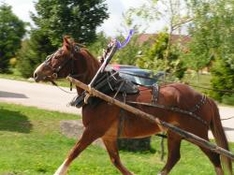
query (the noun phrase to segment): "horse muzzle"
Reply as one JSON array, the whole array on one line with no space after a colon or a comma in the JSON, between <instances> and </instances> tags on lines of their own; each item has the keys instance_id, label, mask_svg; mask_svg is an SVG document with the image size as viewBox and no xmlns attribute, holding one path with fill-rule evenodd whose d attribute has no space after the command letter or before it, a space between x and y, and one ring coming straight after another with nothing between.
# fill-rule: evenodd
<instances>
[{"instance_id":1,"label":"horse muzzle","mask_svg":"<svg viewBox=\"0 0 234 175\"><path fill-rule=\"evenodd\" d=\"M47 78L48 77L37 72L34 72L33 77L36 82L45 81L46 81Z\"/></svg>"},{"instance_id":2,"label":"horse muzzle","mask_svg":"<svg viewBox=\"0 0 234 175\"><path fill-rule=\"evenodd\" d=\"M42 64L38 66L35 70L33 74L33 77L36 82L45 81L50 81L52 79L56 79L57 77L57 73L53 73L51 70L47 69L47 68L46 64L42 63Z\"/></svg>"}]
</instances>

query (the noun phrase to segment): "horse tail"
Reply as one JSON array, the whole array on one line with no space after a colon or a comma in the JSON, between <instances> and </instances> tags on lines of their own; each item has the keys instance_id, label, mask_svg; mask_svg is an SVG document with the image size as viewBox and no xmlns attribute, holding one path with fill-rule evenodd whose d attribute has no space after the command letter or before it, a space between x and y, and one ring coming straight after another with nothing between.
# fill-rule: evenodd
<instances>
[{"instance_id":1,"label":"horse tail","mask_svg":"<svg viewBox=\"0 0 234 175\"><path fill-rule=\"evenodd\" d=\"M223 128L222 126L221 119L220 115L219 110L215 102L211 99L209 99L210 102L214 110L213 116L211 120L210 128L214 136L216 142L218 146L219 146L229 151L229 148L228 141ZM231 159L225 156L221 156L221 159L225 167L229 172L230 174L231 175L233 174L232 169L232 163Z\"/></svg>"}]
</instances>

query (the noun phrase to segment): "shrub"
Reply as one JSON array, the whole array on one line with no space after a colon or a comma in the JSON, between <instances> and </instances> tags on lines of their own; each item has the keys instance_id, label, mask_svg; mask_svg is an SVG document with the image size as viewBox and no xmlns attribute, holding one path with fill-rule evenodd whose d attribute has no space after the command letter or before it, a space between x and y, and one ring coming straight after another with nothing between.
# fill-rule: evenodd
<instances>
[{"instance_id":1,"label":"shrub","mask_svg":"<svg viewBox=\"0 0 234 175\"><path fill-rule=\"evenodd\" d=\"M227 95L226 92L222 91L223 90L233 90L234 84L234 70L231 65L228 62L221 58L220 58L215 61L211 70L212 76L211 83L213 88L216 89L216 90L211 93L212 97L221 102L223 97L226 98L225 96Z\"/></svg>"},{"instance_id":2,"label":"shrub","mask_svg":"<svg viewBox=\"0 0 234 175\"><path fill-rule=\"evenodd\" d=\"M229 105L233 105L234 103L234 95L224 95L222 98L222 103Z\"/></svg>"},{"instance_id":3,"label":"shrub","mask_svg":"<svg viewBox=\"0 0 234 175\"><path fill-rule=\"evenodd\" d=\"M17 62L17 58L13 57L15 58L11 58L9 62L11 67L14 68L16 67Z\"/></svg>"}]
</instances>

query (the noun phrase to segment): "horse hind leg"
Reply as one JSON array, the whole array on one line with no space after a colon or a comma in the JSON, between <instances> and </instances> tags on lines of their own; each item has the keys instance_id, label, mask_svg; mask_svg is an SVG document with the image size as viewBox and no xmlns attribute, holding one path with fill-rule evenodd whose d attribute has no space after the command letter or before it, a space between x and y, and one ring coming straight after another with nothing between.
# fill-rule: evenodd
<instances>
[{"instance_id":1,"label":"horse hind leg","mask_svg":"<svg viewBox=\"0 0 234 175\"><path fill-rule=\"evenodd\" d=\"M212 151L203 147L200 147L200 148L206 155L212 163L215 168L215 171L217 175L224 175L224 173L222 167L220 158L219 154ZM208 140L207 138L206 140Z\"/></svg>"},{"instance_id":2,"label":"horse hind leg","mask_svg":"<svg viewBox=\"0 0 234 175\"><path fill-rule=\"evenodd\" d=\"M182 138L178 135L172 132L173 131L168 131L167 138L168 136L168 143L168 156L166 164L163 168L159 174L160 175L165 175L169 174L169 173L174 166L180 159L180 149Z\"/></svg>"},{"instance_id":3,"label":"horse hind leg","mask_svg":"<svg viewBox=\"0 0 234 175\"><path fill-rule=\"evenodd\" d=\"M121 162L117 146L117 140L118 139L114 138L109 139L111 138L106 139L108 138L102 138L107 150L111 161L116 168L124 175L133 175Z\"/></svg>"},{"instance_id":4,"label":"horse hind leg","mask_svg":"<svg viewBox=\"0 0 234 175\"><path fill-rule=\"evenodd\" d=\"M84 150L95 140L100 137L100 136L96 134L97 132L96 133L91 131L91 129L88 129L86 128L83 133L80 139L75 145L72 149L67 157L60 167L58 168L54 174L55 175L66 175L67 171L69 166L76 157Z\"/></svg>"}]
</instances>

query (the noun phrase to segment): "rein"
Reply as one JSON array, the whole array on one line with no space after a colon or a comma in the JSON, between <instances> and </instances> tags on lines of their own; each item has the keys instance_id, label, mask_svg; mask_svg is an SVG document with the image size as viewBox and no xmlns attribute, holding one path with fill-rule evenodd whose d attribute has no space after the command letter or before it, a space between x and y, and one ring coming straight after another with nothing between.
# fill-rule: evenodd
<instances>
[{"instance_id":1,"label":"rein","mask_svg":"<svg viewBox=\"0 0 234 175\"><path fill-rule=\"evenodd\" d=\"M69 94L76 94L76 92L72 93L74 92L69 92L72 91L72 82L70 82L70 91L68 91L60 87L55 81L51 80L49 80L52 84L53 85L55 86L62 91ZM86 71L85 73L72 75L67 75L73 78L76 78L86 75Z\"/></svg>"},{"instance_id":2,"label":"rein","mask_svg":"<svg viewBox=\"0 0 234 175\"><path fill-rule=\"evenodd\" d=\"M69 92L72 91L70 86L70 91L68 91L60 87L55 81L51 80L50 81L52 84L53 85L55 86L62 91L69 94L76 94L76 92ZM71 87L71 82L70 85Z\"/></svg>"},{"instance_id":3,"label":"rein","mask_svg":"<svg viewBox=\"0 0 234 175\"><path fill-rule=\"evenodd\" d=\"M211 91L219 92L224 93L234 94L234 90L231 90L217 89L204 87L191 84L189 84L190 86L199 88L204 89Z\"/></svg>"},{"instance_id":4,"label":"rein","mask_svg":"<svg viewBox=\"0 0 234 175\"><path fill-rule=\"evenodd\" d=\"M125 102L130 104L137 105L142 105L152 107L154 107L167 110L174 112L185 114L190 116L197 120L203 124L207 127L208 127L208 125L206 121L202 120L199 116L194 113L196 111L191 112L191 111L184 110L177 107L172 107L160 104L157 104L153 103L155 104L150 103L138 102L130 101ZM205 104L204 103L204 96L202 99L202 103L199 104ZM196 105L194 106L198 106L198 104Z\"/></svg>"}]
</instances>

